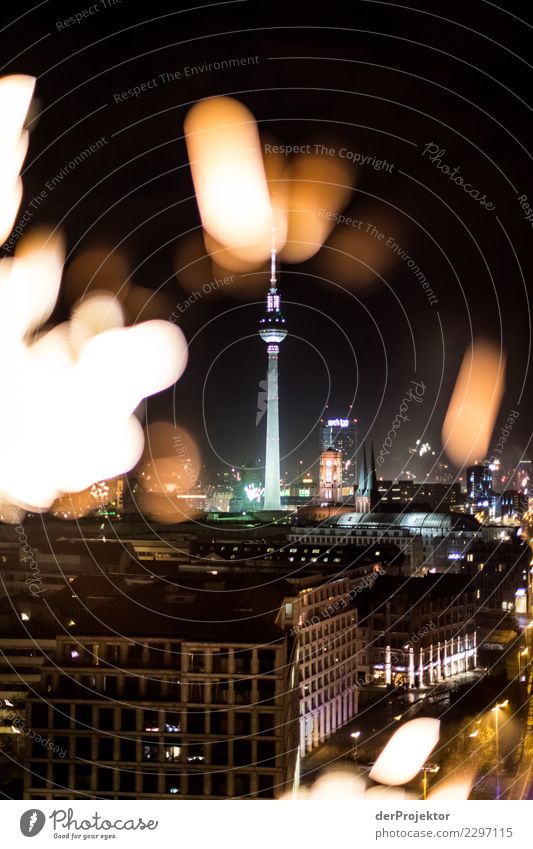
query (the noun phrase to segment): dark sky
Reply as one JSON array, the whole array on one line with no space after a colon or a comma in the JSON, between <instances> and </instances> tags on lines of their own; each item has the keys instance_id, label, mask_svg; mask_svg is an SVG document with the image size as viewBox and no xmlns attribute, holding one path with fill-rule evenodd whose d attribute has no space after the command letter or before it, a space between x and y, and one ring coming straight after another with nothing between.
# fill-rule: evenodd
<instances>
[{"instance_id":1,"label":"dark sky","mask_svg":"<svg viewBox=\"0 0 533 849\"><path fill-rule=\"evenodd\" d=\"M427 388L409 423L399 432L385 475L396 475L409 458L408 448L422 435L439 452L442 421L461 359L472 333L490 337L508 357L507 384L500 421L513 409L521 411L504 464L518 460L531 435L531 380L528 374L530 309L526 292L532 273L532 223L526 221L518 197L525 194L533 206L530 145L533 78L530 47L533 31L522 2L506 2L504 9L487 2L402 4L373 1L323 4L316 10L303 3L227 2L180 10L174 2L50 2L2 5L3 73L24 72L37 76L38 115L31 125L31 141L24 174L24 206L78 153L104 135L107 143L49 193L31 223L62 223L72 260L80 250L103 244L127 251L135 283L166 293L172 306L187 297L174 274L174 252L183 235L200 226L183 137L183 120L192 103L206 96L232 94L252 109L262 134L285 144L325 143L385 159L394 166L390 172L363 166L353 171L357 181L345 214L384 222L426 276L439 302L433 307L404 261L395 261L364 291L342 284L327 269L327 250L302 265L283 265L280 283L291 333L280 351L283 468L291 472L300 458L311 464L318 448L316 425L326 403L332 415L350 415L359 419L359 431L381 444L411 380L423 381ZM189 367L174 391L149 402L148 417L173 416L197 437L205 462L213 469L221 465L208 445L230 466L262 456L263 427L255 427L258 386L266 371L264 344L255 336L261 305L223 293L202 298L183 314L180 325L191 342ZM459 188L422 154L429 142L444 150L442 161L459 170L495 207L490 211ZM257 64L185 77L183 68L228 58L258 56ZM177 70L182 76L121 102L114 95ZM91 8L79 23L59 27L57 23Z\"/></svg>"}]
</instances>

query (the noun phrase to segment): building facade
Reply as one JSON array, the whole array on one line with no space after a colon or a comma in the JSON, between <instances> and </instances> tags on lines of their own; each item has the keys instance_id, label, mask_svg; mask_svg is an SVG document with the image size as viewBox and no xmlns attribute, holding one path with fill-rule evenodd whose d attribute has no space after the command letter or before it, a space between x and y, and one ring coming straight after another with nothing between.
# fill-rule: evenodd
<instances>
[{"instance_id":1,"label":"building facade","mask_svg":"<svg viewBox=\"0 0 533 849\"><path fill-rule=\"evenodd\" d=\"M319 462L319 500L322 502L336 503L340 501L342 497L343 476L343 455L341 451L330 448L321 452Z\"/></svg>"},{"instance_id":2,"label":"building facade","mask_svg":"<svg viewBox=\"0 0 533 849\"><path fill-rule=\"evenodd\" d=\"M299 746L297 641L289 629L294 625L293 588L282 582L276 589L255 589L247 581L231 584L234 592L224 594L224 584L211 578L184 588L169 588L159 582L127 597L110 598L87 614L86 598L77 603L75 594L69 605L68 634L56 637L56 662L41 666L40 680L27 704L26 721L39 737L49 739L53 748L44 747L38 739L29 740L24 790L25 799L110 798L273 798L295 787ZM113 634L104 624L113 622Z\"/></svg>"}]
</instances>

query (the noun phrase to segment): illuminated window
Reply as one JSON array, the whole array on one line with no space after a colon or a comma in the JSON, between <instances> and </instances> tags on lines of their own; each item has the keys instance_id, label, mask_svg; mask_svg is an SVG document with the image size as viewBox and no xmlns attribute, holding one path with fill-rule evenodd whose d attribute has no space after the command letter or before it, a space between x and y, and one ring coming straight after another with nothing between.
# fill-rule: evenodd
<instances>
[{"instance_id":1,"label":"illuminated window","mask_svg":"<svg viewBox=\"0 0 533 849\"><path fill-rule=\"evenodd\" d=\"M172 745L170 746L164 746L164 758L166 762L176 762L180 761L181 757L181 746Z\"/></svg>"}]
</instances>

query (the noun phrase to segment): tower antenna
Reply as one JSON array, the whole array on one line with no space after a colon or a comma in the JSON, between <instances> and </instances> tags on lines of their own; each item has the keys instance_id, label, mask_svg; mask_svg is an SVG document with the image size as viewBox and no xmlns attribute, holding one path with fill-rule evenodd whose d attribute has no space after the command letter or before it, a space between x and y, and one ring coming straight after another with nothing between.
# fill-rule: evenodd
<instances>
[{"instance_id":1,"label":"tower antenna","mask_svg":"<svg viewBox=\"0 0 533 849\"><path fill-rule=\"evenodd\" d=\"M271 288L275 289L277 281L276 280L276 256L277 252L276 247L276 228L274 224L272 227L272 236L271 259L271 276L270 278Z\"/></svg>"}]
</instances>

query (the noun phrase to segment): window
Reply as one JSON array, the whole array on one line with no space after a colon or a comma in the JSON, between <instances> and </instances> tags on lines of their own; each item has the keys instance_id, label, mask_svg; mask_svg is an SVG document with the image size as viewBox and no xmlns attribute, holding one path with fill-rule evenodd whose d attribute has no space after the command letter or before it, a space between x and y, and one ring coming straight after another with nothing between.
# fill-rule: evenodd
<instances>
[{"instance_id":1,"label":"window","mask_svg":"<svg viewBox=\"0 0 533 849\"><path fill-rule=\"evenodd\" d=\"M173 796L179 795L181 791L180 788L180 775L172 775L166 772L165 779L165 792L170 795Z\"/></svg>"},{"instance_id":2,"label":"window","mask_svg":"<svg viewBox=\"0 0 533 849\"><path fill-rule=\"evenodd\" d=\"M125 675L124 680L124 694L126 698L134 698L139 696L140 684L140 677L133 675Z\"/></svg>"},{"instance_id":3,"label":"window","mask_svg":"<svg viewBox=\"0 0 533 849\"><path fill-rule=\"evenodd\" d=\"M205 690L206 684L202 681L193 681L189 683L189 697L188 702L195 704L203 704L205 701Z\"/></svg>"},{"instance_id":4,"label":"window","mask_svg":"<svg viewBox=\"0 0 533 849\"><path fill-rule=\"evenodd\" d=\"M66 729L70 727L70 705L63 703L59 703L53 706L53 727L59 729Z\"/></svg>"},{"instance_id":5,"label":"window","mask_svg":"<svg viewBox=\"0 0 533 849\"><path fill-rule=\"evenodd\" d=\"M142 781L143 787L143 793L148 794L154 794L158 793L158 780L159 776L157 772L144 772Z\"/></svg>"},{"instance_id":6,"label":"window","mask_svg":"<svg viewBox=\"0 0 533 849\"><path fill-rule=\"evenodd\" d=\"M187 733L204 734L205 730L206 714L202 711L187 710Z\"/></svg>"},{"instance_id":7,"label":"window","mask_svg":"<svg viewBox=\"0 0 533 849\"><path fill-rule=\"evenodd\" d=\"M258 777L258 788L257 797L262 798L275 798L274 785L274 776L267 774L260 774Z\"/></svg>"},{"instance_id":8,"label":"window","mask_svg":"<svg viewBox=\"0 0 533 849\"><path fill-rule=\"evenodd\" d=\"M128 660L129 664L134 666L141 665L143 654L143 646L140 644L133 644L128 646Z\"/></svg>"},{"instance_id":9,"label":"window","mask_svg":"<svg viewBox=\"0 0 533 849\"><path fill-rule=\"evenodd\" d=\"M237 712L235 715L235 734L240 735L245 735L250 734L251 730L251 713L241 713Z\"/></svg>"},{"instance_id":10,"label":"window","mask_svg":"<svg viewBox=\"0 0 533 849\"><path fill-rule=\"evenodd\" d=\"M114 712L112 708L100 708L99 713L99 728L104 731L113 730L114 724Z\"/></svg>"},{"instance_id":11,"label":"window","mask_svg":"<svg viewBox=\"0 0 533 849\"><path fill-rule=\"evenodd\" d=\"M77 790L91 790L91 775L92 769L90 765L76 765L74 769L74 785Z\"/></svg>"},{"instance_id":12,"label":"window","mask_svg":"<svg viewBox=\"0 0 533 849\"><path fill-rule=\"evenodd\" d=\"M241 773L236 773L234 777L235 789L235 796L244 796L250 794L250 775Z\"/></svg>"},{"instance_id":13,"label":"window","mask_svg":"<svg viewBox=\"0 0 533 849\"><path fill-rule=\"evenodd\" d=\"M216 704L229 704L229 682L225 681L219 682L213 681L211 685L211 701Z\"/></svg>"},{"instance_id":14,"label":"window","mask_svg":"<svg viewBox=\"0 0 533 849\"><path fill-rule=\"evenodd\" d=\"M180 731L181 725L181 714L177 712L170 711L166 711L165 718L165 722L164 729L166 733L176 733Z\"/></svg>"},{"instance_id":15,"label":"window","mask_svg":"<svg viewBox=\"0 0 533 849\"><path fill-rule=\"evenodd\" d=\"M179 762L181 759L181 754L182 750L181 746L173 745L165 745L164 750L164 756L165 762Z\"/></svg>"},{"instance_id":16,"label":"window","mask_svg":"<svg viewBox=\"0 0 533 849\"><path fill-rule=\"evenodd\" d=\"M160 679L150 678L146 678L146 694L147 698L158 698L161 694L161 683Z\"/></svg>"},{"instance_id":17,"label":"window","mask_svg":"<svg viewBox=\"0 0 533 849\"><path fill-rule=\"evenodd\" d=\"M63 696L74 696L75 692L75 683L74 679L67 675L60 675L58 684L59 688L59 693Z\"/></svg>"},{"instance_id":18,"label":"window","mask_svg":"<svg viewBox=\"0 0 533 849\"><path fill-rule=\"evenodd\" d=\"M193 774L188 774L188 796L204 796L204 776L201 774L197 775Z\"/></svg>"},{"instance_id":19,"label":"window","mask_svg":"<svg viewBox=\"0 0 533 849\"><path fill-rule=\"evenodd\" d=\"M199 649L195 649L189 653L189 672L205 672L205 655L204 651Z\"/></svg>"},{"instance_id":20,"label":"window","mask_svg":"<svg viewBox=\"0 0 533 849\"><path fill-rule=\"evenodd\" d=\"M233 760L235 765L248 765L252 762L251 753L251 745L250 741L244 740L235 740L233 745L234 747L234 756Z\"/></svg>"},{"instance_id":21,"label":"window","mask_svg":"<svg viewBox=\"0 0 533 849\"><path fill-rule=\"evenodd\" d=\"M135 792L135 785L136 773L132 771L121 769L120 774L120 789L122 792L133 793Z\"/></svg>"},{"instance_id":22,"label":"window","mask_svg":"<svg viewBox=\"0 0 533 849\"><path fill-rule=\"evenodd\" d=\"M228 743L224 741L216 741L211 744L211 763L217 765L227 765L229 757L228 752Z\"/></svg>"},{"instance_id":23,"label":"window","mask_svg":"<svg viewBox=\"0 0 533 849\"><path fill-rule=\"evenodd\" d=\"M56 764L53 768L53 781L55 785L59 788L69 788L69 768L68 764Z\"/></svg>"},{"instance_id":24,"label":"window","mask_svg":"<svg viewBox=\"0 0 533 849\"><path fill-rule=\"evenodd\" d=\"M227 797L227 778L226 774L222 773L211 773L211 797Z\"/></svg>"},{"instance_id":25,"label":"window","mask_svg":"<svg viewBox=\"0 0 533 849\"><path fill-rule=\"evenodd\" d=\"M112 769L99 768L97 772L97 789L100 791L108 791L108 792L113 790L113 779L114 775Z\"/></svg>"},{"instance_id":26,"label":"window","mask_svg":"<svg viewBox=\"0 0 533 849\"><path fill-rule=\"evenodd\" d=\"M116 644L110 644L106 646L105 655L107 662L113 664L118 664L120 661L120 645Z\"/></svg>"},{"instance_id":27,"label":"window","mask_svg":"<svg viewBox=\"0 0 533 849\"><path fill-rule=\"evenodd\" d=\"M243 651L236 651L234 657L235 668L235 672L239 674L247 674L251 673L252 665L252 651L248 650Z\"/></svg>"},{"instance_id":28,"label":"window","mask_svg":"<svg viewBox=\"0 0 533 849\"><path fill-rule=\"evenodd\" d=\"M275 674L275 651L268 649L262 649L258 651L259 665L259 674Z\"/></svg>"},{"instance_id":29,"label":"window","mask_svg":"<svg viewBox=\"0 0 533 849\"><path fill-rule=\"evenodd\" d=\"M276 682L274 681L262 679L258 679L258 695L259 701L265 704L273 703L275 698Z\"/></svg>"},{"instance_id":30,"label":"window","mask_svg":"<svg viewBox=\"0 0 533 849\"><path fill-rule=\"evenodd\" d=\"M40 759L47 757L47 749L43 746L42 742L35 739L31 740L31 757Z\"/></svg>"},{"instance_id":31,"label":"window","mask_svg":"<svg viewBox=\"0 0 533 849\"><path fill-rule=\"evenodd\" d=\"M118 677L114 675L105 675L103 678L103 692L107 695L113 696L117 695L118 689Z\"/></svg>"},{"instance_id":32,"label":"window","mask_svg":"<svg viewBox=\"0 0 533 849\"><path fill-rule=\"evenodd\" d=\"M136 710L132 709L121 709L121 731L136 731Z\"/></svg>"},{"instance_id":33,"label":"window","mask_svg":"<svg viewBox=\"0 0 533 849\"><path fill-rule=\"evenodd\" d=\"M159 716L158 712L154 711L149 711L145 710L144 713L143 725L144 731L157 733L160 730L159 725Z\"/></svg>"},{"instance_id":34,"label":"window","mask_svg":"<svg viewBox=\"0 0 533 849\"><path fill-rule=\"evenodd\" d=\"M33 774L32 774L30 779L32 787L46 787L47 765L44 763L32 763L31 769Z\"/></svg>"},{"instance_id":35,"label":"window","mask_svg":"<svg viewBox=\"0 0 533 849\"><path fill-rule=\"evenodd\" d=\"M276 750L276 746L275 742L258 741L257 746L257 763L262 767L275 767Z\"/></svg>"},{"instance_id":36,"label":"window","mask_svg":"<svg viewBox=\"0 0 533 849\"><path fill-rule=\"evenodd\" d=\"M155 645L148 645L148 661L149 665L153 668L159 668L163 666L165 662L165 658L164 645L160 644Z\"/></svg>"},{"instance_id":37,"label":"window","mask_svg":"<svg viewBox=\"0 0 533 849\"><path fill-rule=\"evenodd\" d=\"M187 762L191 764L200 764L204 762L206 753L206 748L204 744L200 742L190 742L187 747Z\"/></svg>"},{"instance_id":38,"label":"window","mask_svg":"<svg viewBox=\"0 0 533 849\"><path fill-rule=\"evenodd\" d=\"M135 740L131 739L122 739L120 742L120 757L121 761L130 762L136 762L136 745ZM155 746L156 752L157 750L157 746ZM155 759L157 760L157 756Z\"/></svg>"},{"instance_id":39,"label":"window","mask_svg":"<svg viewBox=\"0 0 533 849\"><path fill-rule=\"evenodd\" d=\"M91 758L91 738L88 736L80 736L76 738L76 745L75 747L76 757L82 759L87 760Z\"/></svg>"},{"instance_id":40,"label":"window","mask_svg":"<svg viewBox=\"0 0 533 849\"><path fill-rule=\"evenodd\" d=\"M159 752L159 748L157 744L152 740L148 739L142 741L142 760L146 762L147 761L158 761Z\"/></svg>"},{"instance_id":41,"label":"window","mask_svg":"<svg viewBox=\"0 0 533 849\"><path fill-rule=\"evenodd\" d=\"M31 710L31 723L34 728L48 728L48 705L43 702L33 703Z\"/></svg>"},{"instance_id":42,"label":"window","mask_svg":"<svg viewBox=\"0 0 533 849\"><path fill-rule=\"evenodd\" d=\"M81 705L77 704L75 709L76 723L87 727L92 728L92 705Z\"/></svg>"},{"instance_id":43,"label":"window","mask_svg":"<svg viewBox=\"0 0 533 849\"><path fill-rule=\"evenodd\" d=\"M262 735L271 735L275 733L274 724L275 724L274 715L273 713L260 713L258 719L258 733Z\"/></svg>"},{"instance_id":44,"label":"window","mask_svg":"<svg viewBox=\"0 0 533 849\"><path fill-rule=\"evenodd\" d=\"M114 760L113 753L113 737L101 737L98 741L98 761L110 761Z\"/></svg>"},{"instance_id":45,"label":"window","mask_svg":"<svg viewBox=\"0 0 533 849\"><path fill-rule=\"evenodd\" d=\"M251 680L237 680L233 682L234 692L234 704L244 704L249 705L251 702Z\"/></svg>"},{"instance_id":46,"label":"window","mask_svg":"<svg viewBox=\"0 0 533 849\"><path fill-rule=\"evenodd\" d=\"M228 651L226 650L221 650L221 651L213 653L212 658L212 671L215 673L227 673L228 671L229 662Z\"/></svg>"},{"instance_id":47,"label":"window","mask_svg":"<svg viewBox=\"0 0 533 849\"><path fill-rule=\"evenodd\" d=\"M210 725L211 727L211 734L219 735L224 735L228 733L228 714L224 711L213 711L211 713Z\"/></svg>"},{"instance_id":48,"label":"window","mask_svg":"<svg viewBox=\"0 0 533 849\"><path fill-rule=\"evenodd\" d=\"M170 701L177 702L181 702L182 698L181 693L181 682L179 678L171 678L167 679L167 687L168 697Z\"/></svg>"}]
</instances>

